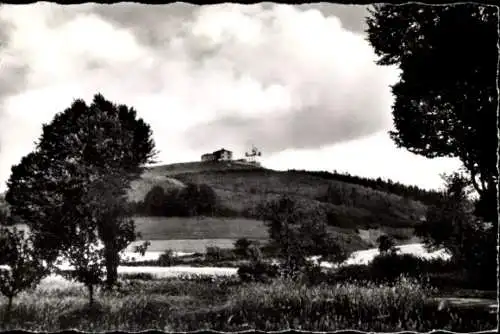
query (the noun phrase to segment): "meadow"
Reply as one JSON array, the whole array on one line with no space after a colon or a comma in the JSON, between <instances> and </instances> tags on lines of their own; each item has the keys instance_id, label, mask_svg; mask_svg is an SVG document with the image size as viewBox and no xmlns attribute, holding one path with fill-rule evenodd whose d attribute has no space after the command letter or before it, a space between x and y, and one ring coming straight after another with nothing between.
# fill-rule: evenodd
<instances>
[{"instance_id":1,"label":"meadow","mask_svg":"<svg viewBox=\"0 0 500 334\"><path fill-rule=\"evenodd\" d=\"M199 217L133 217L136 227L136 231L141 234L141 239L148 240L162 240L209 239L233 239L246 238L254 240L262 239L267 240L268 237L267 230L263 222L255 219L239 218Z\"/></svg>"},{"instance_id":2,"label":"meadow","mask_svg":"<svg viewBox=\"0 0 500 334\"><path fill-rule=\"evenodd\" d=\"M428 331L436 328L457 331L490 330L496 326L496 315L489 313L482 308L463 308L439 310L432 298L433 291L411 280L402 278L392 285L377 285L370 283L353 282L310 286L282 279L275 280L270 283L241 283L237 278L225 277L201 277L153 279L149 277L135 278L122 278L122 288L112 292L99 292L96 304L89 308L84 288L80 285L44 282L34 290L24 292L15 300L13 311L8 319L4 313L0 313L0 330L21 329L35 331L56 331L68 329L76 329L86 331L105 331L112 330L135 331L154 329L169 331L190 331L204 329L235 331L248 329L271 330L294 329L328 331L347 328L368 331L399 331L403 330ZM0 300L0 307L3 312L5 300Z\"/></svg>"}]
</instances>

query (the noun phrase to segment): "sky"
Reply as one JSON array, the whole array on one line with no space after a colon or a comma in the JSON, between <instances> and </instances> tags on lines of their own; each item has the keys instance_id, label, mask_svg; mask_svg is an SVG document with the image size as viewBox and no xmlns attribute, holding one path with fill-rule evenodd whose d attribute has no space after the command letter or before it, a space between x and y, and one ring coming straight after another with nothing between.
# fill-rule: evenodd
<instances>
[{"instance_id":1,"label":"sky","mask_svg":"<svg viewBox=\"0 0 500 334\"><path fill-rule=\"evenodd\" d=\"M198 6L186 4L152 5L124 3L110 5L90 4L64 6L41 2L28 5L1 5L0 10L0 192L5 190L11 167L32 150L41 133L41 124L50 122L54 115L70 106L75 99L82 98L89 103L96 93L102 93L107 100L134 107L140 117L150 124L159 154L156 159L162 163L197 161L202 154L221 148L232 150L238 159L254 144L262 151L261 163L266 167L279 170L298 169L337 171L365 177L379 177L430 189L440 188L443 183L440 175L457 169L460 165L456 159L427 159L397 148L387 134L392 128L391 106L393 102L390 86L398 81L398 68L376 65L376 55L366 39L364 18L368 15L365 6L323 3L295 6L266 3L253 5L225 4Z\"/></svg>"}]
</instances>

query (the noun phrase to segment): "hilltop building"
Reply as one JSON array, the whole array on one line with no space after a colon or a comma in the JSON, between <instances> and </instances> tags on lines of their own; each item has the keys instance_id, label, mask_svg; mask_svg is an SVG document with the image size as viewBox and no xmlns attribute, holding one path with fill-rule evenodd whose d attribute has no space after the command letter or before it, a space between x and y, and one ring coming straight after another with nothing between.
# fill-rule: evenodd
<instances>
[{"instance_id":1,"label":"hilltop building","mask_svg":"<svg viewBox=\"0 0 500 334\"><path fill-rule=\"evenodd\" d=\"M233 153L231 151L224 149L220 149L220 150L212 152L212 153L203 154L201 157L201 161L231 161L233 157Z\"/></svg>"}]
</instances>

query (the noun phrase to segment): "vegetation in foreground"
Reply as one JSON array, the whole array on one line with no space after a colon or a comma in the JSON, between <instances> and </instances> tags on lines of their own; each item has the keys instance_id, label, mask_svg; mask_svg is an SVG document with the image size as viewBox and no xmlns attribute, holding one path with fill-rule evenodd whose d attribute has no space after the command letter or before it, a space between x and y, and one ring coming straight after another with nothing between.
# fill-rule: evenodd
<instances>
[{"instance_id":1,"label":"vegetation in foreground","mask_svg":"<svg viewBox=\"0 0 500 334\"><path fill-rule=\"evenodd\" d=\"M122 330L136 331L154 328L169 331L185 331L203 328L225 331L232 331L248 329L279 330L288 328L326 331L349 328L368 331L394 331L405 330L428 331L436 328L457 331L489 330L496 327L496 316L481 309L451 309L441 310L426 298L433 292L410 280L401 277L394 285L376 285L372 283L351 282L310 286L289 280L278 279L268 283L240 283L237 278L223 278L171 279L151 280L149 276L123 280L123 289L112 292L99 292L98 302L90 307L83 296L85 288L73 285L65 288L45 287L41 285L33 291L25 291L15 300L9 321L0 321L0 330L19 328L36 331L55 331L73 328L86 331ZM5 320L4 299L0 303L0 318Z\"/></svg>"}]
</instances>

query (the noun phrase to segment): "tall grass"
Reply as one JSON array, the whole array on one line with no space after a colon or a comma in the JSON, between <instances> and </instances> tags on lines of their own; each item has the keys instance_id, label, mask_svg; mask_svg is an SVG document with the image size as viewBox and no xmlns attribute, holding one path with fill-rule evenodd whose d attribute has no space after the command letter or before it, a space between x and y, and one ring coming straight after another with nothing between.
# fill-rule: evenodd
<instances>
[{"instance_id":1,"label":"tall grass","mask_svg":"<svg viewBox=\"0 0 500 334\"><path fill-rule=\"evenodd\" d=\"M324 284L310 287L291 281L278 279L269 284L257 283L242 284L235 278L202 277L194 279L131 280L120 289L109 293L99 292L97 305L89 309L84 289L77 285L60 289L39 287L35 291L25 292L15 301L12 316L8 322L3 320L4 299L0 300L0 330L21 329L36 331L57 331L70 328L88 331L107 331L112 330L135 331L154 329L170 331L189 331L203 329L230 331L242 330L251 328L270 331L290 328L321 331L343 329L355 329L367 331L398 331L402 330L427 331L434 329L444 329L456 331L473 331L493 329L496 325L496 316L473 310L458 312L448 310L438 311L437 306L429 304L426 298L428 291L413 280L402 278L393 286L355 283Z\"/></svg>"},{"instance_id":2,"label":"tall grass","mask_svg":"<svg viewBox=\"0 0 500 334\"><path fill-rule=\"evenodd\" d=\"M426 291L419 285L413 281L403 278L392 287L369 284L363 285L348 283L307 287L296 282L285 280L278 280L268 285L255 284L246 286L236 292L230 307L232 314L236 314L246 321L252 322L255 328L266 330L276 330L286 328L313 330L333 330L351 328L370 330L381 330L389 328L393 330L413 329L418 331L422 326L419 316L424 308L426 297Z\"/></svg>"}]
</instances>

